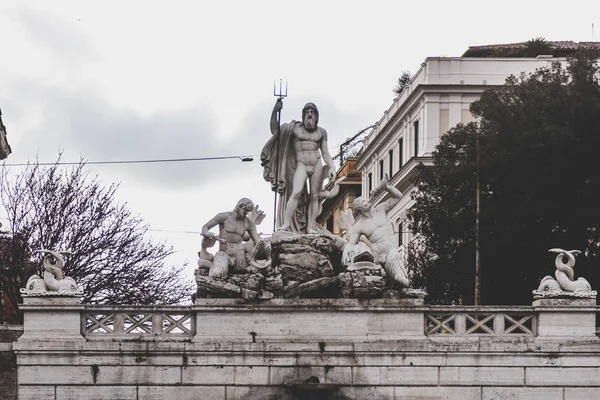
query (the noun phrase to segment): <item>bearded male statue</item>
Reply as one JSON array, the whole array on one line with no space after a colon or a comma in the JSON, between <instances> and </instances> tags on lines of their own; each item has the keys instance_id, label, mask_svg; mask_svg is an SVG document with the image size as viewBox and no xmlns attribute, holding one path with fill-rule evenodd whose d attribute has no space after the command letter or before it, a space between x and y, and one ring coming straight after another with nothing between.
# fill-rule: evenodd
<instances>
[{"instance_id":1,"label":"bearded male statue","mask_svg":"<svg viewBox=\"0 0 600 400\"><path fill-rule=\"evenodd\" d=\"M334 179L335 173L333 161L327 147L327 131L323 128L318 126L319 115L317 107L312 103L307 103L302 110L302 122L293 121L279 125L277 116L283 106L282 100L278 99L273 109L270 124L272 136L261 151L261 164L263 168L263 176L265 180L271 183L272 189L279 194L278 209L276 223L277 230L289 231L299 233L318 233L316 221L319 210L320 200L319 195L322 191L324 178Z\"/></svg>"}]
</instances>

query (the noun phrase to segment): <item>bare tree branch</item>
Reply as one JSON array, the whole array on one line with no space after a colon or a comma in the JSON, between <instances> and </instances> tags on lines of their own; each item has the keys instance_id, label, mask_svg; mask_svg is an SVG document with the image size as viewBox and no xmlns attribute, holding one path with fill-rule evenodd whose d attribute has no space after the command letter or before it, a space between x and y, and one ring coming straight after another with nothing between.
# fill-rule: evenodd
<instances>
[{"instance_id":1,"label":"bare tree branch","mask_svg":"<svg viewBox=\"0 0 600 400\"><path fill-rule=\"evenodd\" d=\"M164 265L164 259L173 253L172 248L163 243L153 243L147 239L148 225L138 216L133 216L126 206L115 201L116 184L104 185L98 176L89 176L83 159L78 165L67 167L56 165L45 168L33 163L17 174L11 174L8 169L3 169L0 179L2 200L8 216L10 227L0 239L0 275L5 292L13 304L20 302L19 288L23 287L32 272L42 273L39 260L32 264L31 251L40 248L74 251L74 255L68 256L65 271L66 275L73 277L84 290L84 302L98 304L175 304L187 299L193 291L192 282L184 279L181 272L185 266L169 267Z\"/></svg>"}]
</instances>

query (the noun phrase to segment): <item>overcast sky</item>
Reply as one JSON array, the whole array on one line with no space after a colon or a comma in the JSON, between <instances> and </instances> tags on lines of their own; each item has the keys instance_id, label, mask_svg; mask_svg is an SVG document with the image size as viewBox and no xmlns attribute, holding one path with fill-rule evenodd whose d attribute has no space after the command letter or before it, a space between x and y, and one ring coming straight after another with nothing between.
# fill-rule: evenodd
<instances>
[{"instance_id":1,"label":"overcast sky","mask_svg":"<svg viewBox=\"0 0 600 400\"><path fill-rule=\"evenodd\" d=\"M592 41L592 23L596 22L596 41L600 36L600 0L574 0L554 5L545 1L441 1L413 2L389 1L172 1L22 1L0 0L0 106L13 152L5 162L16 163L35 159L52 162L62 150L64 161L99 161L258 155L270 135L268 122L274 101L273 80L281 78L289 83L289 96L285 101L281 120L300 119L302 105L311 100L320 110L320 125L328 129L330 153L337 154L341 141L378 120L393 101L393 88L402 70L416 72L427 56L459 56L471 45L521 42L537 36L552 40ZM198 232L203 224L220 211L232 210L240 196L252 198L268 215L258 230L268 233L272 230L273 195L263 178L258 156L252 163L230 160L158 164L89 166L107 183L121 182L117 198L150 223L155 240L166 240L178 251L169 261L175 265L188 260L191 279L201 241Z\"/></svg>"}]
</instances>

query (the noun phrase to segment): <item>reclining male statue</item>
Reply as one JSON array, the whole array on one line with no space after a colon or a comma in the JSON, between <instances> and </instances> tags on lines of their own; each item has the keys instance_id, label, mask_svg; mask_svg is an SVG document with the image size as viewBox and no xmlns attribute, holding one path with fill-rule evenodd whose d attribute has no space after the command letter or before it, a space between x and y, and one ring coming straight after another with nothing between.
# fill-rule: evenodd
<instances>
[{"instance_id":1,"label":"reclining male statue","mask_svg":"<svg viewBox=\"0 0 600 400\"><path fill-rule=\"evenodd\" d=\"M361 247L365 248L363 242L359 243L362 234L370 242L368 246L373 255L374 261L383 267L387 275L389 284L398 284L404 287L409 287L409 279L397 246L396 237L392 223L387 214L401 199L402 193L394 187L389 185L387 173L381 183L371 196L374 196L385 189L392 197L374 208L369 200L362 197L355 198L353 206L353 211L356 216L360 215L360 219L351 225L354 219L348 221L349 214L344 214L339 221L341 226L346 226L349 241L343 252L343 262L347 263L352 262L350 254L358 254L362 252Z\"/></svg>"}]
</instances>

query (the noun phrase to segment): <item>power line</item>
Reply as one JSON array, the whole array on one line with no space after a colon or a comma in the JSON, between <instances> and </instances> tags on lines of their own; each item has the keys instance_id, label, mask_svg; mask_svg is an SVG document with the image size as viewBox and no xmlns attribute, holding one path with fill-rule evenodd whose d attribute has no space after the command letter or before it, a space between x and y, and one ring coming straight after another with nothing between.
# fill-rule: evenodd
<instances>
[{"instance_id":1,"label":"power line","mask_svg":"<svg viewBox=\"0 0 600 400\"><path fill-rule=\"evenodd\" d=\"M90 161L68 162L48 162L26 163L8 163L4 165L9 167L35 165L45 166L60 165L78 165L82 162L87 165L125 164L159 163L176 162L202 161L231 159L239 159L243 162L252 162L257 155L246 155L244 156L232 156L210 157L181 158L165 159L132 160L99 161Z\"/></svg>"},{"instance_id":2,"label":"power line","mask_svg":"<svg viewBox=\"0 0 600 400\"><path fill-rule=\"evenodd\" d=\"M200 161L222 160L225 159L239 159L243 162L252 162L254 158L260 156L255 154L253 155L238 155L230 156L208 157L179 158L165 159L132 160L97 161L57 162L39 162L35 163L31 162L27 163L5 163L4 166L11 167L15 167L33 165L45 166L60 165L78 165L82 162L87 165L99 165L122 164L132 164L155 163L181 162ZM442 135L434 135L432 136L423 136L422 139L429 139L436 138L441 139ZM338 158L341 154L337 154L333 158ZM401 138L406 138L406 136L402 136ZM362 139L359 141L363 141L366 139ZM358 133L363 133L364 130ZM408 140L412 140L409 137Z\"/></svg>"},{"instance_id":3,"label":"power line","mask_svg":"<svg viewBox=\"0 0 600 400\"><path fill-rule=\"evenodd\" d=\"M173 230L153 229L147 229L147 231L152 232L174 233L185 234L191 234L198 235L203 233L200 231L185 231ZM267 236L272 234L270 233L258 232L259 237L260 236Z\"/></svg>"},{"instance_id":4,"label":"power line","mask_svg":"<svg viewBox=\"0 0 600 400\"><path fill-rule=\"evenodd\" d=\"M155 232L173 233L190 234L200 234L203 232L197 231L184 231L172 230L154 229L147 229L148 231Z\"/></svg>"}]
</instances>

